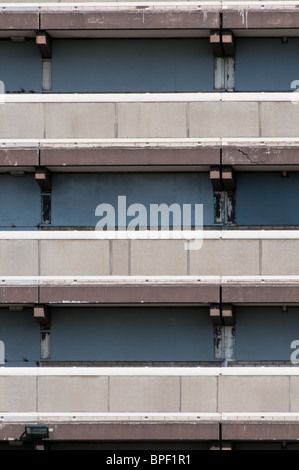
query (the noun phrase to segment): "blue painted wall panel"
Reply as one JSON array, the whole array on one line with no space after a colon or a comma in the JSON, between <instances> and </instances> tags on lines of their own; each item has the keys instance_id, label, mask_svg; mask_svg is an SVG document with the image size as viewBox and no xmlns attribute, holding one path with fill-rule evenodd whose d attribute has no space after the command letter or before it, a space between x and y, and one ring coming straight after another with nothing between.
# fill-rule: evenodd
<instances>
[{"instance_id":1,"label":"blue painted wall panel","mask_svg":"<svg viewBox=\"0 0 299 470\"><path fill-rule=\"evenodd\" d=\"M298 204L299 196L299 172L290 172L288 177L282 177L281 172L241 172L236 174L237 181L236 190L236 224L243 225L299 225L299 208Z\"/></svg>"},{"instance_id":2,"label":"blue painted wall panel","mask_svg":"<svg viewBox=\"0 0 299 470\"><path fill-rule=\"evenodd\" d=\"M14 367L27 366L34 367L40 359L40 327L33 315L33 310L30 308L26 308L22 311L11 311L6 308L0 309L0 340L4 342L5 349L6 367Z\"/></svg>"},{"instance_id":3,"label":"blue painted wall panel","mask_svg":"<svg viewBox=\"0 0 299 470\"><path fill-rule=\"evenodd\" d=\"M283 312L281 307L236 307L236 360L283 360L288 361L293 350L290 346L293 340L299 340L299 309L294 307L288 309L288 312Z\"/></svg>"},{"instance_id":4,"label":"blue painted wall panel","mask_svg":"<svg viewBox=\"0 0 299 470\"><path fill-rule=\"evenodd\" d=\"M7 230L16 228L23 229L29 228L36 230L41 221L41 202L40 189L33 174L30 174L22 176L12 176L8 174L0 174L0 229Z\"/></svg>"},{"instance_id":5,"label":"blue painted wall panel","mask_svg":"<svg viewBox=\"0 0 299 470\"><path fill-rule=\"evenodd\" d=\"M52 315L51 340L51 360L122 361L172 361L213 360L213 328L209 316L209 309L187 308L109 308L89 309L79 308L73 308L55 309Z\"/></svg>"},{"instance_id":6,"label":"blue painted wall panel","mask_svg":"<svg viewBox=\"0 0 299 470\"><path fill-rule=\"evenodd\" d=\"M187 173L183 174L169 173L151 173L141 174L127 173L121 174L109 173L87 174L54 174L52 178L52 226L65 226L69 225L76 226L95 226L102 218L94 214L98 205L106 203L111 205L115 209L116 223L118 219L118 196L126 196L126 208L135 203L143 204L146 209L147 221L150 222L150 204L160 204L164 203L169 206L174 203L179 204L183 213L182 204L191 204L193 209L195 204L203 204L204 224L213 224L213 192L208 173ZM128 217L127 222L133 221L133 217Z\"/></svg>"},{"instance_id":7,"label":"blue painted wall panel","mask_svg":"<svg viewBox=\"0 0 299 470\"><path fill-rule=\"evenodd\" d=\"M84 40L77 39L73 40L53 40L52 81L52 92L170 92L213 91L213 58L208 39L100 39Z\"/></svg>"},{"instance_id":8,"label":"blue painted wall panel","mask_svg":"<svg viewBox=\"0 0 299 470\"><path fill-rule=\"evenodd\" d=\"M299 63L296 59L298 53L299 43L299 38L288 38L288 43L283 43L281 38L275 38L237 38L236 43L235 75L236 85L236 91L293 91L290 89L292 81L299 80Z\"/></svg>"},{"instance_id":9,"label":"blue painted wall panel","mask_svg":"<svg viewBox=\"0 0 299 470\"><path fill-rule=\"evenodd\" d=\"M27 39L23 42L14 42L9 39L0 39L0 80L4 82L5 92L9 93L29 92L33 91L39 93L41 92L42 82L42 61L41 56L34 39Z\"/></svg>"}]
</instances>

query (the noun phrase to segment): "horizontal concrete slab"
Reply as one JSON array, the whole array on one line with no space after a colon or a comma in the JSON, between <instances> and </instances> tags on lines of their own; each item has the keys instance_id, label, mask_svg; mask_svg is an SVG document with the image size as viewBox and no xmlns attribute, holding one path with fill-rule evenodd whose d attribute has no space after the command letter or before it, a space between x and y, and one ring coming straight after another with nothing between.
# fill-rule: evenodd
<instances>
[{"instance_id":1,"label":"horizontal concrete slab","mask_svg":"<svg viewBox=\"0 0 299 470\"><path fill-rule=\"evenodd\" d=\"M199 142L197 138L167 139L156 138L147 140L115 138L109 139L83 139L75 144L71 141L39 139L33 142L3 140L3 146L0 150L0 170L5 171L16 169L28 169L34 171L37 166L49 168L52 172L69 171L75 171L79 167L81 171L89 171L91 167L100 171L144 171L163 171L164 169L174 171L208 171L212 165L220 166L220 164L234 167L238 171L245 170L251 168L258 169L293 170L299 166L299 144L297 140L284 139L274 142L268 139L260 143L258 138L249 142L244 139L233 143L228 143L226 138L203 139ZM220 153L222 153L222 159L220 162Z\"/></svg>"},{"instance_id":2,"label":"horizontal concrete slab","mask_svg":"<svg viewBox=\"0 0 299 470\"><path fill-rule=\"evenodd\" d=\"M220 299L219 285L215 284L197 285L176 283L172 285L159 284L153 285L145 285L137 282L134 284L127 284L119 282L115 284L89 285L55 286L45 285L39 287L39 302L47 304L65 304L69 302L81 304L82 303L109 305L117 304L128 305L138 304L149 305L158 305L162 304L177 305L194 305L208 304L212 302L218 303Z\"/></svg>"},{"instance_id":3,"label":"horizontal concrete slab","mask_svg":"<svg viewBox=\"0 0 299 470\"><path fill-rule=\"evenodd\" d=\"M178 29L182 30L195 29L210 29L219 28L220 22L218 11L206 11L200 10L194 11L174 10L168 11L167 9L158 11L144 9L136 10L132 10L122 11L117 10L112 12L103 10L97 11L79 11L73 10L72 12L62 11L42 11L40 14L40 28L43 30L87 30L110 29L114 30L125 29Z\"/></svg>"},{"instance_id":4,"label":"horizontal concrete slab","mask_svg":"<svg viewBox=\"0 0 299 470\"><path fill-rule=\"evenodd\" d=\"M2 276L32 277L41 276L115 276L207 276L256 276L291 277L299 275L297 257L299 240L297 231L254 231L203 231L200 239L183 238L184 234L178 231L176 236L172 236L177 232L131 231L116 232L74 231L13 231L0 233L0 267Z\"/></svg>"},{"instance_id":5,"label":"horizontal concrete slab","mask_svg":"<svg viewBox=\"0 0 299 470\"><path fill-rule=\"evenodd\" d=\"M0 139L96 139L100 138L131 139L172 139L182 139L233 138L237 139L284 138L299 138L297 123L299 112L299 107L293 103L294 94L288 93L268 94L258 93L226 94L210 93L173 94L160 94L93 95L83 94L76 97L69 95L35 94L15 96L8 94L0 109L1 126L0 131Z\"/></svg>"},{"instance_id":6,"label":"horizontal concrete slab","mask_svg":"<svg viewBox=\"0 0 299 470\"><path fill-rule=\"evenodd\" d=\"M94 413L94 421L101 420L113 422L118 414L118 421L127 422L135 418L135 422L142 422L142 417L147 416L148 423L157 414L158 421L164 416L168 422L180 420L195 422L200 415L220 420L226 416L226 420L238 422L256 415L256 420L261 420L264 412L266 417L271 415L274 422L279 420L278 416L287 416L293 414L292 419L298 418L298 402L297 398L298 378L298 371L288 368L271 368L265 371L261 368L240 368L218 368L178 368L151 368L147 369L135 368L97 368L58 368L52 367L42 371L38 368L2 368L0 376L0 400L2 413L26 414L53 415Z\"/></svg>"}]
</instances>

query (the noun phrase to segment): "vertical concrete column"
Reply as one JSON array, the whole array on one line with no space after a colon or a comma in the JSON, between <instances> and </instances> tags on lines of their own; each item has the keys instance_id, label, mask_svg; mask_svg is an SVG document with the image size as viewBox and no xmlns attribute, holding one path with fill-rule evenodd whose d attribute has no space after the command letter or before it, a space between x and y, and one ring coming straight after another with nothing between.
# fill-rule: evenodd
<instances>
[{"instance_id":1,"label":"vertical concrete column","mask_svg":"<svg viewBox=\"0 0 299 470\"><path fill-rule=\"evenodd\" d=\"M234 91L235 87L235 42L233 33L230 31L224 31L221 29L216 31L212 31L210 35L210 45L211 45L214 57L214 90Z\"/></svg>"},{"instance_id":2,"label":"vertical concrete column","mask_svg":"<svg viewBox=\"0 0 299 470\"><path fill-rule=\"evenodd\" d=\"M36 181L40 187L41 191L41 224L51 224L51 184L52 176L50 172L45 168L40 167L36 169L35 176Z\"/></svg>"},{"instance_id":3,"label":"vertical concrete column","mask_svg":"<svg viewBox=\"0 0 299 470\"><path fill-rule=\"evenodd\" d=\"M210 315L214 328L214 359L222 361L223 365L227 366L229 362L235 360L235 328L234 313L233 306L224 304L217 305L210 305Z\"/></svg>"},{"instance_id":4,"label":"vertical concrete column","mask_svg":"<svg viewBox=\"0 0 299 470\"><path fill-rule=\"evenodd\" d=\"M230 167L220 165L220 166L210 168L210 178L214 193L214 223L226 225L235 223L235 178L233 169Z\"/></svg>"},{"instance_id":5,"label":"vertical concrete column","mask_svg":"<svg viewBox=\"0 0 299 470\"><path fill-rule=\"evenodd\" d=\"M52 89L52 60L50 59L43 59L42 62L42 90L45 91L51 91Z\"/></svg>"},{"instance_id":6,"label":"vertical concrete column","mask_svg":"<svg viewBox=\"0 0 299 470\"><path fill-rule=\"evenodd\" d=\"M34 308L34 317L38 322L40 326L40 360L50 359L51 356L50 351L50 313L49 308L43 305L36 305Z\"/></svg>"}]
</instances>

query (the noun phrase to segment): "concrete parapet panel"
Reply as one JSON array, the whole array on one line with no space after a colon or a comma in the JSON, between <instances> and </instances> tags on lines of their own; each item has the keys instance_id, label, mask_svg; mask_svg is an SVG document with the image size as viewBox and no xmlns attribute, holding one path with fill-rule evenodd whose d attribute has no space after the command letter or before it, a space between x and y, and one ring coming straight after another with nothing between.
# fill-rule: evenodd
<instances>
[{"instance_id":1,"label":"concrete parapet panel","mask_svg":"<svg viewBox=\"0 0 299 470\"><path fill-rule=\"evenodd\" d=\"M90 376L79 377L73 376L65 377L61 376L51 377L39 377L38 382L38 411L43 412L51 411L56 412L66 412L70 411L87 412L104 412L108 411L108 377Z\"/></svg>"},{"instance_id":2,"label":"concrete parapet panel","mask_svg":"<svg viewBox=\"0 0 299 470\"><path fill-rule=\"evenodd\" d=\"M46 122L45 127L45 138L89 138L114 137L115 121L115 112L113 103L45 103Z\"/></svg>"},{"instance_id":3,"label":"concrete parapet panel","mask_svg":"<svg viewBox=\"0 0 299 470\"><path fill-rule=\"evenodd\" d=\"M218 388L218 412L289 412L289 377L285 376L280 377L270 376L247 376L223 376L219 377Z\"/></svg>"},{"instance_id":4,"label":"concrete parapet panel","mask_svg":"<svg viewBox=\"0 0 299 470\"><path fill-rule=\"evenodd\" d=\"M152 377L142 376L138 377L134 376L114 376L110 378L109 396L110 400L110 412L180 412L180 377L160 376Z\"/></svg>"},{"instance_id":5,"label":"concrete parapet panel","mask_svg":"<svg viewBox=\"0 0 299 470\"><path fill-rule=\"evenodd\" d=\"M129 275L129 246L130 240L111 240L111 254L110 252L111 259L111 275Z\"/></svg>"},{"instance_id":6,"label":"concrete parapet panel","mask_svg":"<svg viewBox=\"0 0 299 470\"><path fill-rule=\"evenodd\" d=\"M69 276L105 275L109 275L110 269L109 241L105 240L42 240L40 247L40 275L49 276L65 275Z\"/></svg>"},{"instance_id":7,"label":"concrete parapet panel","mask_svg":"<svg viewBox=\"0 0 299 470\"><path fill-rule=\"evenodd\" d=\"M36 410L36 401L37 397L36 384L36 376L22 376L24 377L14 376L4 376L6 375L0 377L0 410L3 412L31 412Z\"/></svg>"},{"instance_id":8,"label":"concrete parapet panel","mask_svg":"<svg viewBox=\"0 0 299 470\"><path fill-rule=\"evenodd\" d=\"M135 240L130 242L130 275L187 275L187 253L184 240Z\"/></svg>"},{"instance_id":9,"label":"concrete parapet panel","mask_svg":"<svg viewBox=\"0 0 299 470\"><path fill-rule=\"evenodd\" d=\"M259 137L259 111L257 102L205 102L191 102L189 114L189 137L195 137Z\"/></svg>"},{"instance_id":10,"label":"concrete parapet panel","mask_svg":"<svg viewBox=\"0 0 299 470\"><path fill-rule=\"evenodd\" d=\"M190 275L259 275L259 241L246 239L242 240L204 240L200 250L190 251Z\"/></svg>"},{"instance_id":11,"label":"concrete parapet panel","mask_svg":"<svg viewBox=\"0 0 299 470\"><path fill-rule=\"evenodd\" d=\"M294 376L290 376L290 412L298 412L299 410L299 377Z\"/></svg>"},{"instance_id":12,"label":"concrete parapet panel","mask_svg":"<svg viewBox=\"0 0 299 470\"><path fill-rule=\"evenodd\" d=\"M0 240L0 272L2 276L34 276L38 275L38 240Z\"/></svg>"},{"instance_id":13,"label":"concrete parapet panel","mask_svg":"<svg viewBox=\"0 0 299 470\"><path fill-rule=\"evenodd\" d=\"M123 138L137 138L146 137L150 138L169 137L187 137L187 105L183 102L179 102L145 103L142 102L138 103L118 103L118 137Z\"/></svg>"},{"instance_id":14,"label":"concrete parapet panel","mask_svg":"<svg viewBox=\"0 0 299 470\"><path fill-rule=\"evenodd\" d=\"M181 412L206 412L217 413L217 377L195 376L181 376Z\"/></svg>"},{"instance_id":15,"label":"concrete parapet panel","mask_svg":"<svg viewBox=\"0 0 299 470\"><path fill-rule=\"evenodd\" d=\"M43 107L42 103L2 103L0 106L0 137L8 139L12 138L21 139L29 139L27 138L38 139L44 137L44 132Z\"/></svg>"},{"instance_id":16,"label":"concrete parapet panel","mask_svg":"<svg viewBox=\"0 0 299 470\"><path fill-rule=\"evenodd\" d=\"M291 240L283 239L281 240L262 240L262 253L261 257L262 275L299 275L299 240Z\"/></svg>"},{"instance_id":17,"label":"concrete parapet panel","mask_svg":"<svg viewBox=\"0 0 299 470\"><path fill-rule=\"evenodd\" d=\"M284 102L263 102L261 105L261 137L299 137L299 126L298 128L299 116L298 96L297 92L294 96L294 101Z\"/></svg>"}]
</instances>

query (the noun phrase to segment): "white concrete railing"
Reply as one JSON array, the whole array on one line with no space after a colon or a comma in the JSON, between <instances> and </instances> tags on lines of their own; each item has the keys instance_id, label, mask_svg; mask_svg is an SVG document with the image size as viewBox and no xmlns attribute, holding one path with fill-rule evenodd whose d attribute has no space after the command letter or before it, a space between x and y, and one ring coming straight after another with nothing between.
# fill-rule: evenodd
<instances>
[{"instance_id":1,"label":"white concrete railing","mask_svg":"<svg viewBox=\"0 0 299 470\"><path fill-rule=\"evenodd\" d=\"M31 0L21 0L18 2L14 1L1 3L1 8L13 8L18 10L22 8L28 9L34 7L42 8L49 7L51 10L53 7L61 9L71 9L78 6L87 8L90 7L106 8L104 7L113 8L134 7L138 6L156 8L167 7L176 8L183 9L181 8L220 9L220 8L225 9L229 8L231 9L252 8L269 9L273 8L277 9L292 8L296 8L297 2L296 0L287 0L283 1L279 0L215 0L194 1L194 0L180 2L171 0L167 1L163 0L139 2L141 0L129 2L125 0L99 2L98 0L93 1L89 0L83 1L67 1L57 2L56 0L43 2L39 0L35 2Z\"/></svg>"},{"instance_id":2,"label":"white concrete railing","mask_svg":"<svg viewBox=\"0 0 299 470\"><path fill-rule=\"evenodd\" d=\"M252 139L268 138L269 139L288 138L299 139L299 133L297 124L299 115L299 95L296 90L294 92L274 93L164 93L76 94L2 94L0 109L1 124L0 129L0 139L20 139L24 140L49 139L95 139L102 138L109 139L118 138L145 139L172 138L181 139L190 138L205 139L209 138Z\"/></svg>"},{"instance_id":3,"label":"white concrete railing","mask_svg":"<svg viewBox=\"0 0 299 470\"><path fill-rule=\"evenodd\" d=\"M288 102L292 103L296 96L298 102L299 93L295 92L262 92L206 92L166 93L86 93L9 93L1 95L1 103L111 103L127 103L167 102Z\"/></svg>"},{"instance_id":4,"label":"white concrete railing","mask_svg":"<svg viewBox=\"0 0 299 470\"><path fill-rule=\"evenodd\" d=\"M177 238L153 239L140 231L123 231L123 239L117 239L118 232L92 231L52 231L14 231L0 232L0 246L2 253L0 268L1 277L12 276L27 276L31 277L42 276L54 277L61 276L108 276L112 274L122 276L198 276L198 278L209 276L235 276L247 278L251 276L255 278L269 276L290 278L299 275L298 263L299 243L298 230L283 230L215 231L209 232L203 231L199 249L186 248L186 243L195 243L199 240L184 239L179 231ZM157 237L162 233L158 230Z\"/></svg>"},{"instance_id":5,"label":"white concrete railing","mask_svg":"<svg viewBox=\"0 0 299 470\"><path fill-rule=\"evenodd\" d=\"M201 367L190 368L162 367L102 368L86 367L12 368L0 367L0 421L32 419L47 417L53 420L71 419L78 420L92 416L91 420L164 420L195 420L204 419L265 420L270 419L299 420L299 369L294 367L229 367L217 368Z\"/></svg>"},{"instance_id":6,"label":"white concrete railing","mask_svg":"<svg viewBox=\"0 0 299 470\"><path fill-rule=\"evenodd\" d=\"M144 230L134 231L126 230L115 232L116 231L76 230L43 230L7 231L0 231L0 240L91 240L102 239L113 240L118 238L117 233L120 239L148 239L150 231L157 234L163 233L163 230L159 231L151 230ZM213 240L233 240L237 239L246 240L268 240L299 240L299 230L259 230L253 229L251 230L202 230L202 239ZM183 231L178 230L170 232L173 233L173 239L186 239L194 233L194 231ZM186 238L183 235L186 232ZM163 234L161 238L163 241Z\"/></svg>"}]
</instances>

